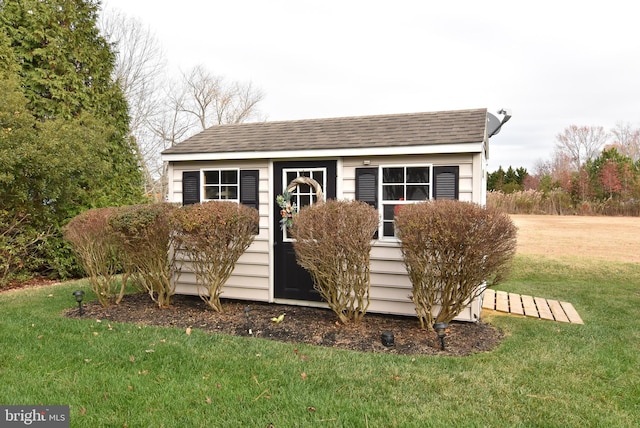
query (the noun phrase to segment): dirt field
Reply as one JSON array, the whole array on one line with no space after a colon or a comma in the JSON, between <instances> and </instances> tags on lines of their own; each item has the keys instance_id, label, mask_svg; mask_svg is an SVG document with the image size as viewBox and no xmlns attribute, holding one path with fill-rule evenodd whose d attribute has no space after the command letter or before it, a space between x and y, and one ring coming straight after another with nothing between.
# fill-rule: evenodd
<instances>
[{"instance_id":1,"label":"dirt field","mask_svg":"<svg viewBox=\"0 0 640 428\"><path fill-rule=\"evenodd\" d=\"M518 253L527 254L541 254L555 257L560 256L571 256L640 263L640 218L634 217L596 217L572 216L518 215L511 215L513 220L518 229Z\"/></svg>"}]
</instances>

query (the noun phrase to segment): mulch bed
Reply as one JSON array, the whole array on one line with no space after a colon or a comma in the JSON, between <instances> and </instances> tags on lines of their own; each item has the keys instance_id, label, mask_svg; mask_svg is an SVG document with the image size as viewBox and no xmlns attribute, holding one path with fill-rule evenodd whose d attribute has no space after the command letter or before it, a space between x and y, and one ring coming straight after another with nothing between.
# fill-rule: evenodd
<instances>
[{"instance_id":1,"label":"mulch bed","mask_svg":"<svg viewBox=\"0 0 640 428\"><path fill-rule=\"evenodd\" d=\"M96 302L88 302L83 305L85 318L168 327L200 329L211 333L261 338L291 343L300 343L358 351L383 353L464 356L494 349L502 341L503 333L488 324L478 323L454 322L449 325L445 342L445 351L440 350L440 342L435 332L420 329L418 320L414 317L383 315L368 313L361 322L344 325L338 322L336 316L328 309L231 300L222 300L224 313L215 313L197 296L174 295L171 299L171 307L161 309L145 294L127 295L119 305L103 307ZM393 331L395 346L389 347L382 345L381 334L387 331ZM66 317L79 317L78 309L74 307L64 312ZM271 321L284 313L284 320L279 323Z\"/></svg>"}]
</instances>

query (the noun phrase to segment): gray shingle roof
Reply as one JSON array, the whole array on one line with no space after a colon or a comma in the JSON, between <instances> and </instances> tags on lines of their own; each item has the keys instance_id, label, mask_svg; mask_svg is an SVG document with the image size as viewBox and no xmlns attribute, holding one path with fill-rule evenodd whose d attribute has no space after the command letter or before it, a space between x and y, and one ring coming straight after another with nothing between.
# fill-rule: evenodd
<instances>
[{"instance_id":1,"label":"gray shingle roof","mask_svg":"<svg viewBox=\"0 0 640 428\"><path fill-rule=\"evenodd\" d=\"M163 154L179 154L280 151L297 150L396 147L441 144L474 143L483 141L486 124L486 108L465 110L370 116L301 120L251 123L213 126L164 151Z\"/></svg>"}]
</instances>

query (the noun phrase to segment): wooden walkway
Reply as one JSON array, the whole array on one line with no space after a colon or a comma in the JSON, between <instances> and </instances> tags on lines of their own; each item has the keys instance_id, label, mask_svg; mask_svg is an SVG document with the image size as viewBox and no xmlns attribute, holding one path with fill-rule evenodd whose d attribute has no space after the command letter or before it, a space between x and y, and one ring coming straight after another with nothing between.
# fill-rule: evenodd
<instances>
[{"instance_id":1,"label":"wooden walkway","mask_svg":"<svg viewBox=\"0 0 640 428\"><path fill-rule=\"evenodd\" d=\"M584 324L581 318L571 303L512 293L488 289L484 293L482 309L490 310L524 316L569 323Z\"/></svg>"}]
</instances>

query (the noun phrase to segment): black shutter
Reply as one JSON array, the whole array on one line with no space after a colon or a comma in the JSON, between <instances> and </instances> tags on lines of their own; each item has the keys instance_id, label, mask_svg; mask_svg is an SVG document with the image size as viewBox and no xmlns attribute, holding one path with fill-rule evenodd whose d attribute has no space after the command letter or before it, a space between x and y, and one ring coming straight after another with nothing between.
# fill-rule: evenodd
<instances>
[{"instance_id":1,"label":"black shutter","mask_svg":"<svg viewBox=\"0 0 640 428\"><path fill-rule=\"evenodd\" d=\"M182 201L183 205L195 204L200 202L200 171L184 171L182 179Z\"/></svg>"},{"instance_id":2,"label":"black shutter","mask_svg":"<svg viewBox=\"0 0 640 428\"><path fill-rule=\"evenodd\" d=\"M356 168L356 183L355 196L356 200L363 201L378 209L378 168Z\"/></svg>"},{"instance_id":3,"label":"black shutter","mask_svg":"<svg viewBox=\"0 0 640 428\"><path fill-rule=\"evenodd\" d=\"M259 170L240 170L240 203L259 210Z\"/></svg>"},{"instance_id":4,"label":"black shutter","mask_svg":"<svg viewBox=\"0 0 640 428\"><path fill-rule=\"evenodd\" d=\"M248 206L257 210L259 210L259 170L240 170L240 203ZM256 223L254 229L254 234L259 234L259 223Z\"/></svg>"},{"instance_id":5,"label":"black shutter","mask_svg":"<svg viewBox=\"0 0 640 428\"><path fill-rule=\"evenodd\" d=\"M440 166L438 167L434 167L434 199L448 199L459 200L459 166Z\"/></svg>"},{"instance_id":6,"label":"black shutter","mask_svg":"<svg viewBox=\"0 0 640 428\"><path fill-rule=\"evenodd\" d=\"M356 182L355 189L355 196L356 200L362 201L367 203L377 210L378 208L378 168L356 168L355 173ZM377 240L379 235L377 229L372 238Z\"/></svg>"}]
</instances>

